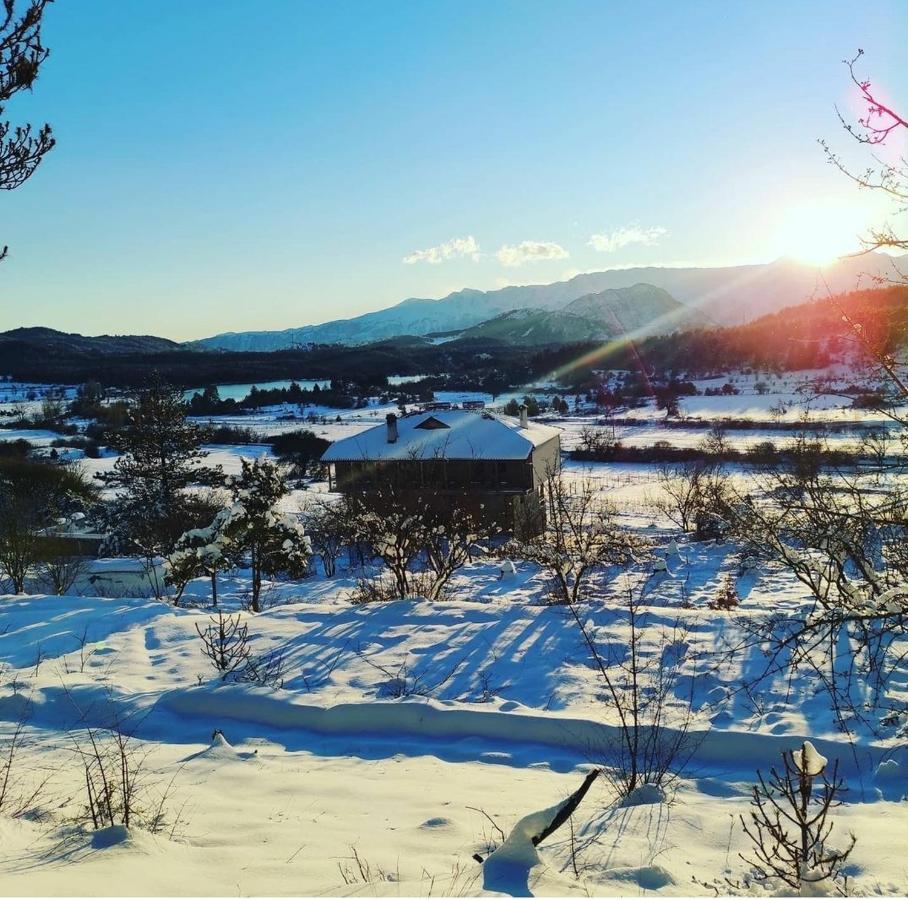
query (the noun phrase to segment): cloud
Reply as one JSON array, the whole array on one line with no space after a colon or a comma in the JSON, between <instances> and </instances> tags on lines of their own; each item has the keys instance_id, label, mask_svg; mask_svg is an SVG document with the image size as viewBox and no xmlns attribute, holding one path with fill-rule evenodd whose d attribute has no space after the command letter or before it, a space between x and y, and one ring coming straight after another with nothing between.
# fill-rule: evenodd
<instances>
[{"instance_id":1,"label":"cloud","mask_svg":"<svg viewBox=\"0 0 908 900\"><path fill-rule=\"evenodd\" d=\"M611 253L631 244L640 244L646 246L652 246L659 243L659 239L668 233L666 229L660 226L645 228L636 225L620 227L608 234L595 234L590 237L588 244L596 250L602 252Z\"/></svg>"},{"instance_id":2,"label":"cloud","mask_svg":"<svg viewBox=\"0 0 908 900\"><path fill-rule=\"evenodd\" d=\"M479 245L472 235L461 238L453 238L436 246L421 250L413 251L403 258L403 263L410 265L423 262L435 265L447 260L465 257L469 257L476 261L480 258Z\"/></svg>"},{"instance_id":3,"label":"cloud","mask_svg":"<svg viewBox=\"0 0 908 900\"><path fill-rule=\"evenodd\" d=\"M516 245L505 245L498 250L496 256L500 263L507 267L518 267L530 262L563 259L570 257L568 251L555 242L524 241Z\"/></svg>"}]
</instances>

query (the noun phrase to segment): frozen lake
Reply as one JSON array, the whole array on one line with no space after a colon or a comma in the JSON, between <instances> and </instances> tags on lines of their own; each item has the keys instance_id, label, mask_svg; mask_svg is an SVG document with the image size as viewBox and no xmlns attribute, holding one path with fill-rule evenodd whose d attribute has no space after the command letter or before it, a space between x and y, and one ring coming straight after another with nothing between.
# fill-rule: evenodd
<instances>
[{"instance_id":1,"label":"frozen lake","mask_svg":"<svg viewBox=\"0 0 908 900\"><path fill-rule=\"evenodd\" d=\"M331 378L322 379L289 379L273 381L233 384L222 384L216 385L221 400L232 399L238 401L245 399L254 386L260 391L287 389L294 383L298 384L302 389L311 391L317 386L323 390L330 388ZM424 374L415 375L400 375L388 376L388 384L394 386L411 381L419 380L428 376ZM203 386L184 391L184 398L189 399L196 393L203 391Z\"/></svg>"}]
</instances>

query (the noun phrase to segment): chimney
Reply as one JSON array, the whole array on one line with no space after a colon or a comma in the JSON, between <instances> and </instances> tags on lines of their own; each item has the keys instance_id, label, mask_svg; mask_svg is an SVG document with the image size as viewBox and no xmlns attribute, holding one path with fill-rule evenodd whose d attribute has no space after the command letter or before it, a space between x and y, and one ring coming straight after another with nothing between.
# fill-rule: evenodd
<instances>
[{"instance_id":1,"label":"chimney","mask_svg":"<svg viewBox=\"0 0 908 900\"><path fill-rule=\"evenodd\" d=\"M398 438L397 416L393 413L388 413L386 417L387 433L387 443L396 443Z\"/></svg>"},{"instance_id":2,"label":"chimney","mask_svg":"<svg viewBox=\"0 0 908 900\"><path fill-rule=\"evenodd\" d=\"M519 407L519 413L520 425L523 429L528 427L528 417L527 408L526 404L521 403Z\"/></svg>"}]
</instances>

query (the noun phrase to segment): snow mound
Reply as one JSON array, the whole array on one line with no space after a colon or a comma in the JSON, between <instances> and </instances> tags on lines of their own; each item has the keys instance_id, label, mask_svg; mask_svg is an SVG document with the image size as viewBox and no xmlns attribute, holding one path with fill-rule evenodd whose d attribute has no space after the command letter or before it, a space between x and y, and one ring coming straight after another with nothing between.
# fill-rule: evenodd
<instances>
[{"instance_id":1,"label":"snow mound","mask_svg":"<svg viewBox=\"0 0 908 900\"><path fill-rule=\"evenodd\" d=\"M644 783L629 793L627 797L623 800L621 805L627 807L663 803L666 798L665 792L660 786L649 783Z\"/></svg>"},{"instance_id":2,"label":"snow mound","mask_svg":"<svg viewBox=\"0 0 908 900\"><path fill-rule=\"evenodd\" d=\"M161 849L155 837L151 834L142 830L131 829L125 825L119 824L104 828L91 832L88 842L91 849L97 851L113 851L148 854Z\"/></svg>"},{"instance_id":3,"label":"snow mound","mask_svg":"<svg viewBox=\"0 0 908 900\"><path fill-rule=\"evenodd\" d=\"M484 890L525 897L531 894L528 885L531 871L537 867L544 868L533 840L545 832L558 815L566 802L562 801L552 807L526 815L517 822L504 842L490 854L483 864Z\"/></svg>"},{"instance_id":4,"label":"snow mound","mask_svg":"<svg viewBox=\"0 0 908 900\"><path fill-rule=\"evenodd\" d=\"M427 820L420 825L420 828L425 829L432 829L448 827L452 825L452 820L445 817L434 817Z\"/></svg>"},{"instance_id":5,"label":"snow mound","mask_svg":"<svg viewBox=\"0 0 908 900\"><path fill-rule=\"evenodd\" d=\"M242 752L233 747L220 730L216 730L213 734L209 747L186 758L185 762L204 760L220 762L233 761L245 761L257 758L257 750L251 752Z\"/></svg>"},{"instance_id":6,"label":"snow mound","mask_svg":"<svg viewBox=\"0 0 908 900\"><path fill-rule=\"evenodd\" d=\"M659 865L651 865L639 867L623 867L606 870L604 876L610 879L637 884L641 888L645 890L658 890L664 887L675 884L675 880L669 871Z\"/></svg>"},{"instance_id":7,"label":"snow mound","mask_svg":"<svg viewBox=\"0 0 908 900\"><path fill-rule=\"evenodd\" d=\"M484 861L487 869L505 866L531 867L541 862L532 839L545 831L564 805L564 801L544 810L528 814L518 821L504 842Z\"/></svg>"},{"instance_id":8,"label":"snow mound","mask_svg":"<svg viewBox=\"0 0 908 900\"><path fill-rule=\"evenodd\" d=\"M98 850L106 849L117 846L134 843L132 837L130 830L124 825L115 825L95 831L92 835L91 842L92 848Z\"/></svg>"}]
</instances>

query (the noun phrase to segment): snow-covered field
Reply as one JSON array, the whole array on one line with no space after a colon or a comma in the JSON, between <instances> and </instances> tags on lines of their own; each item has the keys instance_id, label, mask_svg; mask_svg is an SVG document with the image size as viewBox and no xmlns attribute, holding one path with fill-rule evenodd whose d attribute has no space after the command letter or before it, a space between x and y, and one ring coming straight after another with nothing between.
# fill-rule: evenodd
<instances>
[{"instance_id":1,"label":"snow-covered field","mask_svg":"<svg viewBox=\"0 0 908 900\"><path fill-rule=\"evenodd\" d=\"M18 759L26 779L51 776L39 813L17 821L0 818L0 889L6 894L460 894L514 890L513 876L484 870L470 858L501 838L486 814L506 833L523 815L551 806L575 790L590 767L607 761L616 723L578 631L564 608L542 605L546 582L534 565L518 564L516 574L500 579L497 565L479 562L456 576L450 602L405 601L354 607L347 600L356 572L269 586L267 611L246 618L254 651L282 653L283 688L222 684L202 654L196 624L204 628L212 611L143 598L9 596L0 599L0 735L7 736L28 704L27 746ZM539 847L542 864L529 871L529 889L539 894L704 894L697 881L744 873L736 852L747 849L736 818L747 810L749 786L783 751L810 737L822 753L838 759L850 788L836 828L859 836L849 869L861 893L904 893L908 880L905 728L895 723L878 737L859 730L851 747L838 729L828 701L806 672L770 671L758 645L736 650L745 620L801 603L801 591L786 575L770 569L742 573L732 545L682 544L668 559L668 572L647 580L646 656L658 652L663 632L684 649L685 661L673 701L692 697L697 745L682 778L661 802L615 806L615 790L601 779L574 818L574 862L567 828ZM137 828L96 833L76 823L84 792L76 745L85 741L85 727L108 725L114 716L134 727L150 798L167 788L166 825L156 836ZM627 643L622 579L606 581L583 617L600 642ZM705 607L725 575L735 580L744 604L732 614ZM221 580L221 602L236 610L248 585L241 573ZM894 686L900 700L908 699L906 677ZM202 602L204 582L193 593Z\"/></svg>"}]
</instances>

